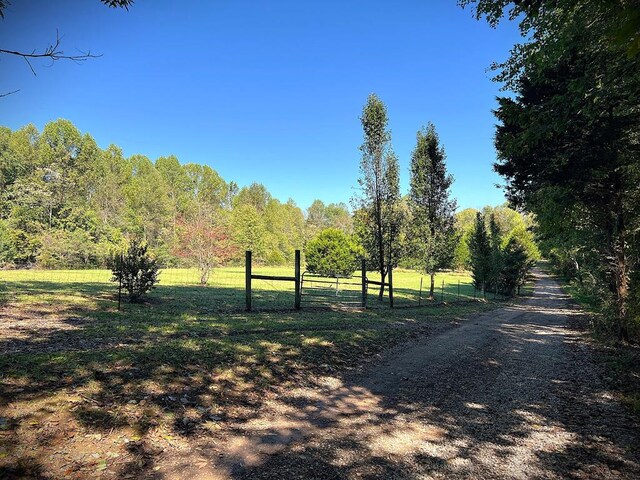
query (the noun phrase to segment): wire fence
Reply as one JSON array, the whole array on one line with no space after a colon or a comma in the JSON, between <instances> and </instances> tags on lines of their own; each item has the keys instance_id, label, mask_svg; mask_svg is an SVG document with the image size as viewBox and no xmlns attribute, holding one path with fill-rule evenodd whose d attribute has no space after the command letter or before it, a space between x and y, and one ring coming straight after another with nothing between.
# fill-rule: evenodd
<instances>
[{"instance_id":1,"label":"wire fence","mask_svg":"<svg viewBox=\"0 0 640 480\"><path fill-rule=\"evenodd\" d=\"M25 269L21 270L0 270L0 301L2 305L54 311L58 308L67 310L77 308L109 311L118 308L118 284L111 281L112 273L108 270L59 270ZM161 269L157 286L142 299L142 305L152 305L157 309L203 313L214 312L236 312L245 310L245 267L239 266L213 269L205 285L201 283L201 274L197 269L177 268ZM430 295L430 278L414 271L398 269L393 272L394 307L416 307L477 300L482 298L482 293L474 289L470 276L465 273L446 272L436 274L433 296ZM320 308L360 308L362 301L362 272L355 272L351 278L322 277L304 272L301 278L301 305L303 309ZM293 310L295 299L295 283L256 278L252 282L252 308L259 311ZM368 284L366 288L366 308L389 308L388 287L385 287L382 301L378 300L379 286ZM251 272L255 275L274 276L293 275L293 267L271 267L254 265ZM375 272L366 272L366 280L380 282L380 275ZM123 292L122 309L141 308L127 302L126 292ZM492 299L498 297L493 293L487 293L485 298Z\"/></svg>"}]
</instances>

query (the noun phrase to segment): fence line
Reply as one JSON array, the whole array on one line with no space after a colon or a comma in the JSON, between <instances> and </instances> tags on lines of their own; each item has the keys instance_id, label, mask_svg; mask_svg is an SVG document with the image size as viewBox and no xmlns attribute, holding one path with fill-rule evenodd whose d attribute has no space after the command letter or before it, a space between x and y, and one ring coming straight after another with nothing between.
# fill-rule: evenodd
<instances>
[{"instance_id":1,"label":"fence line","mask_svg":"<svg viewBox=\"0 0 640 480\"><path fill-rule=\"evenodd\" d=\"M350 307L387 308L391 306L405 308L484 299L482 293L472 287L470 276L453 273L437 273L436 278L436 291L433 299L425 295L425 277L416 272L400 269L392 271L390 279L385 282L385 291L392 284L391 295L382 302L377 301L380 273L365 270L364 280L361 270L348 279L333 277L329 283L321 284L322 277L299 273L300 280L296 282L295 265L288 267L272 267L253 264L251 282L252 310L288 310L296 307L296 299L302 308ZM101 311L116 311L118 303L118 283L109 281L112 276L110 270L51 270L25 269L21 270L0 270L0 302L5 305L15 303L44 306L59 306L65 309L87 309ZM194 268L165 268L160 270L159 285L146 296L145 303L156 309L205 314L215 311L226 312L238 312L246 309L246 269L241 266L213 268L206 285L200 285L200 272ZM124 313L137 306L128 304L124 290L121 307ZM487 300L502 299L493 292L486 292Z\"/></svg>"}]
</instances>

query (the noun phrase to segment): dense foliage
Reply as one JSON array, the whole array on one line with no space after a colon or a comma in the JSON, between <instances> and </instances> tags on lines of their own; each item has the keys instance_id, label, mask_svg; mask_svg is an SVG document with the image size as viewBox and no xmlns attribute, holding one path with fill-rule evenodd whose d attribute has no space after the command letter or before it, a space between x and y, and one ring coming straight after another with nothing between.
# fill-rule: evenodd
<instances>
[{"instance_id":1,"label":"dense foliage","mask_svg":"<svg viewBox=\"0 0 640 480\"><path fill-rule=\"evenodd\" d=\"M529 272L539 258L539 254L529 231L518 228L513 229L506 234L501 226L495 213L489 213L488 222L483 212L477 212L473 227L467 240L470 257L470 267L475 287L485 294L488 290L510 296L519 293L520 289L526 282Z\"/></svg>"},{"instance_id":2,"label":"dense foliage","mask_svg":"<svg viewBox=\"0 0 640 480\"><path fill-rule=\"evenodd\" d=\"M491 246L489 237L487 234L484 217L481 212L477 212L473 230L469 240L470 262L471 269L474 285L476 289L480 290L484 293L489 285L491 273Z\"/></svg>"},{"instance_id":3,"label":"dense foliage","mask_svg":"<svg viewBox=\"0 0 640 480\"><path fill-rule=\"evenodd\" d=\"M410 216L408 229L410 240L408 244L412 257L416 259L416 267L430 276L430 286L429 297L434 298L435 274L438 270L451 267L457 238L455 227L455 219L456 201L450 198L450 188L453 182L453 177L447 173L444 148L440 144L434 125L429 123L428 127L417 132L417 143L411 155L409 204Z\"/></svg>"},{"instance_id":4,"label":"dense foliage","mask_svg":"<svg viewBox=\"0 0 640 480\"><path fill-rule=\"evenodd\" d=\"M324 276L339 277L351 277L355 271L360 268L360 261L364 254L364 250L354 238L340 230L332 228L324 230L306 244L305 252L307 271Z\"/></svg>"},{"instance_id":5,"label":"dense foliage","mask_svg":"<svg viewBox=\"0 0 640 480\"><path fill-rule=\"evenodd\" d=\"M534 233L537 224L531 214L521 213L505 205L495 207L485 206L481 212L487 228L492 217L498 228L502 241L501 247L505 247L506 243L514 236L518 237L519 241L524 245L530 258L539 259L540 255ZM458 270L471 270L471 253L469 247L469 243L474 230L476 218L478 211L470 207L456 213L456 230L458 240L454 250L453 267Z\"/></svg>"},{"instance_id":6,"label":"dense foliage","mask_svg":"<svg viewBox=\"0 0 640 480\"><path fill-rule=\"evenodd\" d=\"M555 259L562 271L598 296L602 307L613 318L620 338L629 340L632 328L640 327L640 285L638 281L640 210L640 101L639 6L637 1L539 0L532 2L509 2L505 0L477 0L476 4L478 16L486 16L493 23L498 21L506 7L510 7L513 17L519 16L522 31L529 41L513 48L511 57L503 64L497 66L498 76L516 95L500 98L496 115L499 121L495 140L499 160L494 169L506 179L510 201L536 214L541 245L545 254Z\"/></svg>"},{"instance_id":7,"label":"dense foliage","mask_svg":"<svg viewBox=\"0 0 640 480\"><path fill-rule=\"evenodd\" d=\"M113 258L112 272L113 274L112 281L118 283L121 288L128 292L129 300L133 302L139 301L143 295L151 290L158 282L159 267L156 260L149 255L147 247L144 243L133 240L124 253L116 254Z\"/></svg>"},{"instance_id":8,"label":"dense foliage","mask_svg":"<svg viewBox=\"0 0 640 480\"><path fill-rule=\"evenodd\" d=\"M197 220L202 228L222 232L235 247L235 256L224 255L213 262L241 261L244 249L253 249L255 261L276 264L293 261L295 249L303 248L305 241L323 228L334 227L351 233L351 216L346 205L314 202L307 215L291 200L283 203L272 197L263 185L255 184L240 189L234 182L226 182L210 166L188 163L182 165L175 156L160 157L154 161L140 154L125 158L121 149L114 145L102 150L90 135L81 133L69 120L58 120L46 124L41 133L31 124L14 131L0 126L0 266L38 266L48 268L86 268L106 266L112 249L123 249L129 239L142 239L148 245L149 251L163 266L191 265L199 262L193 257L187 259L189 228Z\"/></svg>"}]
</instances>

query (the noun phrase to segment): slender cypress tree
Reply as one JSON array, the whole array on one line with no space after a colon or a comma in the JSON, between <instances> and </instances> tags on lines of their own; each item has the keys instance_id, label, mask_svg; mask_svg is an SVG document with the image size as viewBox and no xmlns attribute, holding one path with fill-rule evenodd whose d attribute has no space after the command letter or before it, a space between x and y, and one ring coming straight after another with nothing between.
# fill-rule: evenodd
<instances>
[{"instance_id":1,"label":"slender cypress tree","mask_svg":"<svg viewBox=\"0 0 640 480\"><path fill-rule=\"evenodd\" d=\"M379 271L382 283L379 294L380 301L384 293L384 282L390 267L398 262L399 248L397 244L402 219L400 205L399 176L398 161L390 145L390 133L387 128L388 120L385 104L374 94L370 94L362 114L361 121L364 133L364 140L360 148L362 155L360 166L361 176L358 181L361 188L361 195L353 200L356 211L356 230L360 237L370 259Z\"/></svg>"},{"instance_id":2,"label":"slender cypress tree","mask_svg":"<svg viewBox=\"0 0 640 480\"><path fill-rule=\"evenodd\" d=\"M474 285L478 289L482 291L484 296L491 271L491 247L488 235L486 230L484 217L481 212L477 212L476 218L473 231L469 241L469 246L471 257L471 269Z\"/></svg>"},{"instance_id":3,"label":"slender cypress tree","mask_svg":"<svg viewBox=\"0 0 640 480\"><path fill-rule=\"evenodd\" d=\"M412 220L410 245L413 255L421 269L430 276L430 298L433 298L435 285L435 274L438 269L446 268L451 265L457 240L455 228L455 219L456 201L450 198L450 188L453 181L453 176L447 173L444 148L440 144L434 125L430 122L427 127L417 132L417 142L412 154L410 172L411 172L409 202Z\"/></svg>"},{"instance_id":4,"label":"slender cypress tree","mask_svg":"<svg viewBox=\"0 0 640 480\"><path fill-rule=\"evenodd\" d=\"M490 235L489 239L490 249L490 260L489 277L488 282L493 290L497 293L502 287L500 284L500 280L504 263L503 258L503 254L501 246L502 242L502 235L494 213L491 213L489 220L489 231Z\"/></svg>"}]
</instances>

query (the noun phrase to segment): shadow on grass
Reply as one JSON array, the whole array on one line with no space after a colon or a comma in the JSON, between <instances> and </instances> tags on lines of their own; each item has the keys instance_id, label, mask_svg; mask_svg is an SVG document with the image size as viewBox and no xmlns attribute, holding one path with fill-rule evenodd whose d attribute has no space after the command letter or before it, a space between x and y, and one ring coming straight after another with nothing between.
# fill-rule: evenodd
<instances>
[{"instance_id":1,"label":"shadow on grass","mask_svg":"<svg viewBox=\"0 0 640 480\"><path fill-rule=\"evenodd\" d=\"M481 327L465 326L466 339L460 335L444 336L415 352L422 359L422 368L415 371L402 362L377 368L376 375L350 379L341 386L330 390L320 400L310 392L307 397L298 395L286 399L299 423L280 430L267 432L226 462L231 477L239 479L304 478L507 478L524 476L535 478L640 478L640 430L606 391L586 355L578 331L567 331L566 320L577 314L558 287L548 282L526 308L509 308ZM275 434L285 437L282 451L258 461L246 452L265 451L264 439ZM481 328L492 333L477 344L471 340ZM308 436L305 442L296 440L296 434Z\"/></svg>"},{"instance_id":2,"label":"shadow on grass","mask_svg":"<svg viewBox=\"0 0 640 480\"><path fill-rule=\"evenodd\" d=\"M314 310L247 313L222 311L218 302L244 295L244 291L220 291L210 287L158 286L146 304L125 304L121 312L116 311L112 287L101 284L61 284L45 282L21 282L14 287L1 313L0 370L3 374L0 393L0 417L12 418L0 439L0 451L12 460L13 467L0 466L0 474L10 477L27 468L38 479L40 465L59 439L36 432L44 417L62 415L57 422L75 424L80 431L104 435L121 434L141 437L140 443L126 443L136 460L119 466L121 474L153 475L155 449L146 438L163 428L179 439L194 439L211 434L211 422L250 423L273 385L294 387L320 375L334 374L356 364L403 338L429 329L432 321L458 317L495 306L480 304L455 306L447 311L419 312L381 310L357 311ZM267 301L271 292L257 292L256 299ZM21 453L28 438L31 456Z\"/></svg>"}]
</instances>

